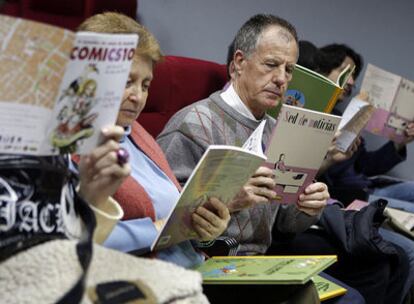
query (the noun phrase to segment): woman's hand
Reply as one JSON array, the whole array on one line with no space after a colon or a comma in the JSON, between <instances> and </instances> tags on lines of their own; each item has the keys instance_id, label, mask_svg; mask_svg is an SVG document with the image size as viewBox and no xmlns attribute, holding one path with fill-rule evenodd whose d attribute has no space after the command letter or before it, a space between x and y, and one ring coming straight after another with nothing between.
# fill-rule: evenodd
<instances>
[{"instance_id":1,"label":"woman's hand","mask_svg":"<svg viewBox=\"0 0 414 304\"><path fill-rule=\"evenodd\" d=\"M230 220L230 214L228 209L226 205L216 198L210 198L203 206L199 206L196 210L192 215L192 221L194 230L196 231L201 241L210 241L215 239L219 236L225 231Z\"/></svg>"},{"instance_id":2,"label":"woman's hand","mask_svg":"<svg viewBox=\"0 0 414 304\"><path fill-rule=\"evenodd\" d=\"M119 142L124 133L123 128L118 126L112 126L102 129L102 134L104 138L104 142L93 150L90 154L81 156L80 160L79 169L80 180L79 195L89 203L97 207L107 201L109 197L113 195L124 180L129 175L131 170L129 163L121 164L118 163L117 151L120 147Z\"/></svg>"},{"instance_id":3,"label":"woman's hand","mask_svg":"<svg viewBox=\"0 0 414 304\"><path fill-rule=\"evenodd\" d=\"M297 208L303 212L311 216L316 216L321 214L327 203L327 201L330 197L328 190L328 188L326 184L319 182L311 184L305 189L304 193L300 195L297 204Z\"/></svg>"}]
</instances>

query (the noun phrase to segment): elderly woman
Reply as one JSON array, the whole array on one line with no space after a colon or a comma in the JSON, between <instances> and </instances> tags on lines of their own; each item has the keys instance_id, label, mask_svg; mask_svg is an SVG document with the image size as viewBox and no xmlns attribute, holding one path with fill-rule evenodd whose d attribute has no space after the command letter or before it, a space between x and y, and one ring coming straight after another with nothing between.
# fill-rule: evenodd
<instances>
[{"instance_id":1,"label":"elderly woman","mask_svg":"<svg viewBox=\"0 0 414 304\"><path fill-rule=\"evenodd\" d=\"M132 172L131 176L122 184L115 196L125 211L124 221L119 222L103 245L126 252L148 252L150 246L156 237L159 230L174 204L179 196L181 188L170 168L161 150L155 141L136 120L144 107L148 96L148 91L153 75L153 69L156 63L161 60L162 56L159 45L151 33L132 19L117 13L104 13L91 17L80 25L79 30L84 31L111 33L133 33L139 35L139 41L124 94L117 120L117 125L123 127L126 131L126 135L120 142L121 147L128 151L130 157ZM200 206L192 216L192 226L198 237L198 241L206 241L213 240L225 231L230 217L227 207L217 199L210 198L210 205L209 209ZM203 262L203 255L193 247L197 242L187 241L155 253L156 258L170 261L185 267L190 267Z\"/></svg>"}]
</instances>

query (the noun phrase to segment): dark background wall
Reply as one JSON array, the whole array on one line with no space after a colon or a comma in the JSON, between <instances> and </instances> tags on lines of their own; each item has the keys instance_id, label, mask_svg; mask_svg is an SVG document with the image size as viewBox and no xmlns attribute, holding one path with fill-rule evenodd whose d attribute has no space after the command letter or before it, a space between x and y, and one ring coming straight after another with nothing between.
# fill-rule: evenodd
<instances>
[{"instance_id":1,"label":"dark background wall","mask_svg":"<svg viewBox=\"0 0 414 304\"><path fill-rule=\"evenodd\" d=\"M348 0L344 1L334 0L140 0L138 7L138 19L152 31L158 39L165 54L193 57L224 63L228 45L238 29L251 15L264 12L278 15L292 22L297 28L300 38L309 40L319 46L334 42L346 43L363 55L365 62L369 62L414 81L414 0ZM408 160L394 169L391 174L414 180L414 144L410 144L408 154ZM366 133L370 149L377 147L386 141Z\"/></svg>"}]
</instances>

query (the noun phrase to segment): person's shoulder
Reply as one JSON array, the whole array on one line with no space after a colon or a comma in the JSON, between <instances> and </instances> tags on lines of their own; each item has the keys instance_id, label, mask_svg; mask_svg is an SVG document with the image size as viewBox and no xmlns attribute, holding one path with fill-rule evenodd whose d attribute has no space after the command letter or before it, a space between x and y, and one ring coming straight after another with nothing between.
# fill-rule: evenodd
<instances>
[{"instance_id":1,"label":"person's shoulder","mask_svg":"<svg viewBox=\"0 0 414 304\"><path fill-rule=\"evenodd\" d=\"M207 119L212 119L216 102L215 101L219 95L220 91L216 91L208 97L204 99L195 102L183 108L173 115L167 123L164 130L175 129L179 129L189 124L194 125L198 125L203 123Z\"/></svg>"}]
</instances>

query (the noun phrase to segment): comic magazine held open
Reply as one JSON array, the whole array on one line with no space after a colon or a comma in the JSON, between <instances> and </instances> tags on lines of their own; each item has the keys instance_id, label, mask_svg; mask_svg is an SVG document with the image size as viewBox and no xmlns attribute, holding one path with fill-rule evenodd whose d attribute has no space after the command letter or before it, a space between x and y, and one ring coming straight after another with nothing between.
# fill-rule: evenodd
<instances>
[{"instance_id":1,"label":"comic magazine held open","mask_svg":"<svg viewBox=\"0 0 414 304\"><path fill-rule=\"evenodd\" d=\"M116 35L81 32L75 33L53 26L31 21L0 15L0 153L36 155L49 155L72 152L81 154L89 152L98 144L100 131L103 126L115 123L121 100L138 40L138 35Z\"/></svg>"}]
</instances>

